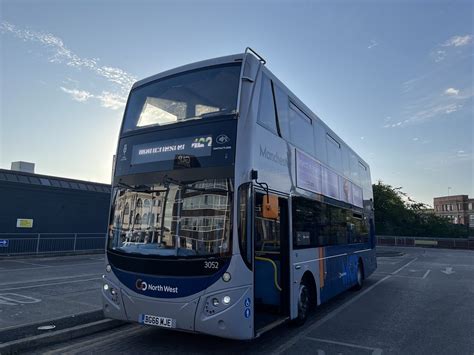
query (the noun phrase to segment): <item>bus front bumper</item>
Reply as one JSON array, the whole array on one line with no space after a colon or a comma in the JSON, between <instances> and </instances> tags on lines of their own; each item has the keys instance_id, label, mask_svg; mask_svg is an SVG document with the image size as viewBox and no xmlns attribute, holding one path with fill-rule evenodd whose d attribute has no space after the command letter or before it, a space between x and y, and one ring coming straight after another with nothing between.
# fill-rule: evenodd
<instances>
[{"instance_id":1,"label":"bus front bumper","mask_svg":"<svg viewBox=\"0 0 474 355\"><path fill-rule=\"evenodd\" d=\"M144 315L172 319L172 329L210 334L222 337L237 339L250 339L254 337L253 328L253 316L249 300L252 293L252 288L248 286L240 287L228 290L222 290L204 295L196 293L196 297L186 301L182 301L158 299L133 295L127 290L118 288L108 280L103 280L108 286L108 290L102 289L104 316L108 318L144 323ZM228 299L229 303L225 304Z\"/></svg>"}]
</instances>

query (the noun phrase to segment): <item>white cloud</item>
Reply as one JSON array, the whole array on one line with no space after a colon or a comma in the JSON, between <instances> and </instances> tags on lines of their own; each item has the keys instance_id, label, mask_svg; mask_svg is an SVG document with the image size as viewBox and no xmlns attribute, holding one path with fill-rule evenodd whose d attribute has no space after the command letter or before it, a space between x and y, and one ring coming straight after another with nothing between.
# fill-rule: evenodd
<instances>
[{"instance_id":1,"label":"white cloud","mask_svg":"<svg viewBox=\"0 0 474 355\"><path fill-rule=\"evenodd\" d=\"M379 43L374 40L371 40L369 46L366 48L370 49L375 47L378 46Z\"/></svg>"},{"instance_id":2,"label":"white cloud","mask_svg":"<svg viewBox=\"0 0 474 355\"><path fill-rule=\"evenodd\" d=\"M443 114L450 114L457 111L462 108L461 104L450 103L446 104L439 104L417 112L408 119L406 123L414 123L423 122L428 120L438 115Z\"/></svg>"},{"instance_id":3,"label":"white cloud","mask_svg":"<svg viewBox=\"0 0 474 355\"><path fill-rule=\"evenodd\" d=\"M435 48L430 54L433 59L437 63L442 61L453 51L453 47L460 47L468 45L472 41L473 37L472 35L467 35L461 36L457 35L450 38L446 41Z\"/></svg>"},{"instance_id":4,"label":"white cloud","mask_svg":"<svg viewBox=\"0 0 474 355\"><path fill-rule=\"evenodd\" d=\"M430 106L423 108L411 113L407 112L404 116L408 118L398 121L397 123L384 125L384 128L399 128L405 127L411 125L418 124L430 121L440 116L444 115L448 115L458 111L463 107L463 104L459 103L436 102ZM414 138L414 141L419 140Z\"/></svg>"},{"instance_id":5,"label":"white cloud","mask_svg":"<svg viewBox=\"0 0 474 355\"><path fill-rule=\"evenodd\" d=\"M473 36L471 35L467 35L463 36L454 36L447 40L442 46L445 47L449 47L453 46L456 47L468 45L472 40Z\"/></svg>"},{"instance_id":6,"label":"white cloud","mask_svg":"<svg viewBox=\"0 0 474 355\"><path fill-rule=\"evenodd\" d=\"M417 137L412 138L413 141L417 141L420 139Z\"/></svg>"},{"instance_id":7,"label":"white cloud","mask_svg":"<svg viewBox=\"0 0 474 355\"><path fill-rule=\"evenodd\" d=\"M124 107L126 103L126 98L121 95L116 94L104 91L97 98L101 101L101 105L106 108L109 108L115 110L120 109Z\"/></svg>"},{"instance_id":8,"label":"white cloud","mask_svg":"<svg viewBox=\"0 0 474 355\"><path fill-rule=\"evenodd\" d=\"M89 92L83 90L73 89L69 89L61 86L60 89L71 96L73 100L80 102L85 102L91 99L95 99L99 101L102 107L108 108L114 110L122 109L126 103L126 99L122 95L105 91L98 95L95 95Z\"/></svg>"},{"instance_id":9,"label":"white cloud","mask_svg":"<svg viewBox=\"0 0 474 355\"><path fill-rule=\"evenodd\" d=\"M60 87L60 89L66 93L70 94L73 100L80 102L84 102L93 97L94 95L86 91L74 89L68 89L64 87Z\"/></svg>"},{"instance_id":10,"label":"white cloud","mask_svg":"<svg viewBox=\"0 0 474 355\"><path fill-rule=\"evenodd\" d=\"M444 93L445 93L445 95L451 96L455 96L459 94L459 89L456 89L451 87L451 88L446 89Z\"/></svg>"},{"instance_id":11,"label":"white cloud","mask_svg":"<svg viewBox=\"0 0 474 355\"><path fill-rule=\"evenodd\" d=\"M456 155L457 157L462 159L469 158L471 154L470 153L465 151L466 150L458 150L456 153Z\"/></svg>"},{"instance_id":12,"label":"white cloud","mask_svg":"<svg viewBox=\"0 0 474 355\"><path fill-rule=\"evenodd\" d=\"M101 95L94 95L83 90L69 89L61 87L63 91L71 95L74 100L84 102L93 97L99 99L103 107L116 109L123 106L126 100L128 92L135 81L136 77L119 68L100 65L100 59L96 58L83 58L67 48L62 39L50 33L37 32L26 29L22 29L8 22L0 22L0 33L8 33L24 41L29 41L39 43L50 52L49 62L54 63L60 63L75 68L88 70L100 77L117 86L117 92L113 93L104 91Z\"/></svg>"},{"instance_id":13,"label":"white cloud","mask_svg":"<svg viewBox=\"0 0 474 355\"><path fill-rule=\"evenodd\" d=\"M446 114L450 114L459 110L464 106L461 104L448 104L450 105L446 105L443 109Z\"/></svg>"},{"instance_id":14,"label":"white cloud","mask_svg":"<svg viewBox=\"0 0 474 355\"><path fill-rule=\"evenodd\" d=\"M432 57L433 57L435 62L437 62L437 63L442 61L446 58L447 54L448 53L444 50L441 50L439 49L433 52L432 53Z\"/></svg>"}]
</instances>

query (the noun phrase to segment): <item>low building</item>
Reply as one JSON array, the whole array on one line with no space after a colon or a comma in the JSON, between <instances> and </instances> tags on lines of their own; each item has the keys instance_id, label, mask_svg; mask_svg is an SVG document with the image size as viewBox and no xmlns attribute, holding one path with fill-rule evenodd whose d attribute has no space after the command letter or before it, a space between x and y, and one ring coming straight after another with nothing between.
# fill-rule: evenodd
<instances>
[{"instance_id":1,"label":"low building","mask_svg":"<svg viewBox=\"0 0 474 355\"><path fill-rule=\"evenodd\" d=\"M474 229L474 199L468 197L468 195L453 195L449 196L435 197L433 202L435 214L438 216L446 218L454 224L459 224L468 226Z\"/></svg>"},{"instance_id":2,"label":"low building","mask_svg":"<svg viewBox=\"0 0 474 355\"><path fill-rule=\"evenodd\" d=\"M1 198L0 211L0 235L15 234L44 233L48 234L63 233L106 233L107 229L111 187L107 184L97 183L52 176L42 175L29 172L0 169L0 194Z\"/></svg>"}]
</instances>

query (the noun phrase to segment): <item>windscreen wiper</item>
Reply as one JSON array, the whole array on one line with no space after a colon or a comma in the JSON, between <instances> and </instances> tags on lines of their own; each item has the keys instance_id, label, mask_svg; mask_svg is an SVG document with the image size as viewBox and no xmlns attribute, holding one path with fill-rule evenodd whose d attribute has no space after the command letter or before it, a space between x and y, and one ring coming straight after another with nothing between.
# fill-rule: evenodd
<instances>
[{"instance_id":1,"label":"windscreen wiper","mask_svg":"<svg viewBox=\"0 0 474 355\"><path fill-rule=\"evenodd\" d=\"M229 192L228 188L224 190L222 189L211 189L201 188L195 187L189 184L185 184L177 180L170 178L166 175L163 180L164 184L167 184L172 183L188 190L190 190L202 192Z\"/></svg>"},{"instance_id":2,"label":"windscreen wiper","mask_svg":"<svg viewBox=\"0 0 474 355\"><path fill-rule=\"evenodd\" d=\"M205 113L197 116L187 117L183 120L199 119L217 116L227 116L236 115L236 112L230 112L219 111L215 112Z\"/></svg>"},{"instance_id":3,"label":"windscreen wiper","mask_svg":"<svg viewBox=\"0 0 474 355\"><path fill-rule=\"evenodd\" d=\"M139 185L134 187L124 183L120 182L117 185L117 186L124 187L132 191L137 192L153 193L158 192L165 192L168 190L164 189L150 189L148 186L144 185Z\"/></svg>"},{"instance_id":4,"label":"windscreen wiper","mask_svg":"<svg viewBox=\"0 0 474 355\"><path fill-rule=\"evenodd\" d=\"M231 191L228 189L217 189L213 188L211 189L199 188L184 184L181 185L181 186L188 190L190 190L202 192L220 193L225 192L227 193Z\"/></svg>"},{"instance_id":5,"label":"windscreen wiper","mask_svg":"<svg viewBox=\"0 0 474 355\"><path fill-rule=\"evenodd\" d=\"M203 114L198 116L198 117L203 118L211 117L216 116L226 116L235 115L235 112L228 112L222 111L218 111L216 112L205 113Z\"/></svg>"}]
</instances>

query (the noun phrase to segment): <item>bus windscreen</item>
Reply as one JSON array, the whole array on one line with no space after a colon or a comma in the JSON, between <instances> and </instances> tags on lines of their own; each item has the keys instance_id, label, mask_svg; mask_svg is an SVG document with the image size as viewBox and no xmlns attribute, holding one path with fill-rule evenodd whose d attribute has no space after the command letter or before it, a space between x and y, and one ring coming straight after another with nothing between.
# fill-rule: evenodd
<instances>
[{"instance_id":1,"label":"bus windscreen","mask_svg":"<svg viewBox=\"0 0 474 355\"><path fill-rule=\"evenodd\" d=\"M210 116L233 114L237 112L237 103L241 63L233 63L185 72L154 81L150 83L132 90L128 101L123 128L123 132L129 131L146 127L166 125L193 119L201 119Z\"/></svg>"},{"instance_id":2,"label":"bus windscreen","mask_svg":"<svg viewBox=\"0 0 474 355\"><path fill-rule=\"evenodd\" d=\"M230 241L231 229L231 201L233 188L231 179L213 179L184 184L173 182L142 185L134 187L119 187L114 192L114 199L111 212L111 225L109 229L109 239L108 246L109 250L132 254L184 257L191 256L223 256L228 254L231 249Z\"/></svg>"}]
</instances>

